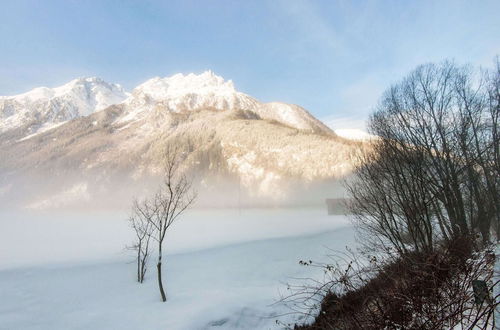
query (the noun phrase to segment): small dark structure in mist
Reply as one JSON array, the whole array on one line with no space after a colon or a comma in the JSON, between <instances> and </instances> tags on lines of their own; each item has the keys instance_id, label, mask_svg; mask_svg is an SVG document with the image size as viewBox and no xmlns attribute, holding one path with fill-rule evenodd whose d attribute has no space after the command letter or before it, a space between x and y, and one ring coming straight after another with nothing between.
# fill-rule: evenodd
<instances>
[{"instance_id":1,"label":"small dark structure in mist","mask_svg":"<svg viewBox=\"0 0 500 330\"><path fill-rule=\"evenodd\" d=\"M325 201L327 207L328 215L342 215L346 213L347 209L347 200L343 198L327 198Z\"/></svg>"}]
</instances>

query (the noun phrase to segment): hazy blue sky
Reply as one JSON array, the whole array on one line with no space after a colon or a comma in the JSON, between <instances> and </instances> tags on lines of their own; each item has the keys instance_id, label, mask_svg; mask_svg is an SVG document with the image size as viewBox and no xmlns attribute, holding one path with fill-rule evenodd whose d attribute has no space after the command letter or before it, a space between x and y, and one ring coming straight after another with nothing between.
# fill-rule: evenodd
<instances>
[{"instance_id":1,"label":"hazy blue sky","mask_svg":"<svg viewBox=\"0 0 500 330\"><path fill-rule=\"evenodd\" d=\"M56 86L80 76L98 76L108 81L120 83L128 89L154 76L165 76L180 72L200 72L210 69L227 79L232 79L238 89L263 101L282 101L302 105L319 118L340 118L339 124L351 126L357 124L340 122L365 118L384 89L419 64L451 57L458 62L489 66L500 51L500 1L260 1L97 1L2 0L0 15L0 96L23 92L37 86Z\"/></svg>"}]
</instances>

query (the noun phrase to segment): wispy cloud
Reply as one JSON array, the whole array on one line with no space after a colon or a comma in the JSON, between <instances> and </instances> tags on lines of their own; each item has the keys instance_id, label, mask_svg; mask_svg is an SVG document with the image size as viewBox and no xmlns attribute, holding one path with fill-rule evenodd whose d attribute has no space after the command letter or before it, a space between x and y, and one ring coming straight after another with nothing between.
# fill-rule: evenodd
<instances>
[{"instance_id":1,"label":"wispy cloud","mask_svg":"<svg viewBox=\"0 0 500 330\"><path fill-rule=\"evenodd\" d=\"M333 22L322 15L321 10L316 3L309 1L279 1L281 13L288 19L288 24L292 25L296 33L293 37L295 46L293 55L299 57L306 57L310 58L318 55L318 51L332 55L343 56L347 55L349 49L340 32L334 26Z\"/></svg>"},{"instance_id":2,"label":"wispy cloud","mask_svg":"<svg viewBox=\"0 0 500 330\"><path fill-rule=\"evenodd\" d=\"M338 101L339 105L337 109L329 115L323 117L323 122L333 129L340 129L345 128L366 130L366 122L370 114L375 108L385 88L387 87L380 77L376 75L368 75L341 89L338 93L339 100Z\"/></svg>"}]
</instances>

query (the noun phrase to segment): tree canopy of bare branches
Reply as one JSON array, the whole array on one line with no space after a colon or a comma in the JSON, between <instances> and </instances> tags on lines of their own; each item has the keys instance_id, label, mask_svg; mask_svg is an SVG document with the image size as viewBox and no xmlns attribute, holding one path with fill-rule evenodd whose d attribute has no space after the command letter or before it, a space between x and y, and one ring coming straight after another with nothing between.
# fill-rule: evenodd
<instances>
[{"instance_id":1,"label":"tree canopy of bare branches","mask_svg":"<svg viewBox=\"0 0 500 330\"><path fill-rule=\"evenodd\" d=\"M497 58L495 69L478 73L467 66L460 67L450 62L420 66L399 83L386 90L377 109L370 119L369 126L371 133L379 137L373 143L373 150L363 154L355 173L355 179L347 185L353 199L350 207L364 236L372 246L390 247L402 253L412 250L432 250L437 240L446 240L463 235L479 233L485 245L490 241L492 231L498 237L500 226L500 173L498 123L500 112L499 104L500 66Z\"/></svg>"}]
</instances>

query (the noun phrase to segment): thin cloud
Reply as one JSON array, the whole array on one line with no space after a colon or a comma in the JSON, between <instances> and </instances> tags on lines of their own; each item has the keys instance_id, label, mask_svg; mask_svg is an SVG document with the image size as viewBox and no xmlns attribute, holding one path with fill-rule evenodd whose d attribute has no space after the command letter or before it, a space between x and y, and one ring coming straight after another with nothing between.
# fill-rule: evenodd
<instances>
[{"instance_id":1,"label":"thin cloud","mask_svg":"<svg viewBox=\"0 0 500 330\"><path fill-rule=\"evenodd\" d=\"M344 56L348 54L348 48L340 33L334 27L321 13L320 9L312 2L306 1L279 1L281 13L285 15L288 21L296 29L297 35L294 36L295 50L295 56L302 57L309 57L315 53L311 51L320 49L329 54L336 55L340 55Z\"/></svg>"}]
</instances>

